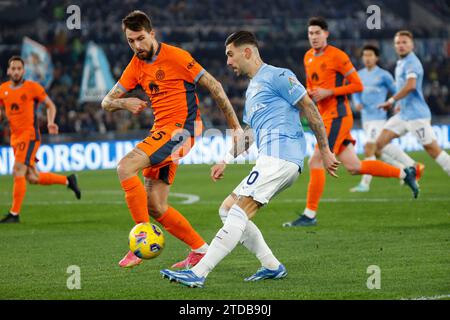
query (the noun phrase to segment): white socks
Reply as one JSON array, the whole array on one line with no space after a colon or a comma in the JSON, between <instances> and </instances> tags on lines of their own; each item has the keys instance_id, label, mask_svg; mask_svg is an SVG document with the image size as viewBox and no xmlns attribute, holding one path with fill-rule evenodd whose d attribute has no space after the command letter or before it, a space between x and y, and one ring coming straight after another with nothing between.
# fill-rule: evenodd
<instances>
[{"instance_id":1,"label":"white socks","mask_svg":"<svg viewBox=\"0 0 450 320\"><path fill-rule=\"evenodd\" d=\"M206 253L209 247L207 243L204 244L200 247L196 249L192 250L192 251L196 253L200 253L202 254Z\"/></svg>"},{"instance_id":2,"label":"white socks","mask_svg":"<svg viewBox=\"0 0 450 320\"><path fill-rule=\"evenodd\" d=\"M387 163L397 167L401 169L404 169L405 167L403 164L395 160L386 154L387 153L382 152L381 155L381 160Z\"/></svg>"},{"instance_id":3,"label":"white socks","mask_svg":"<svg viewBox=\"0 0 450 320\"><path fill-rule=\"evenodd\" d=\"M443 149L442 151L435 160L442 168L449 176L450 174L450 157Z\"/></svg>"},{"instance_id":4,"label":"white socks","mask_svg":"<svg viewBox=\"0 0 450 320\"><path fill-rule=\"evenodd\" d=\"M305 208L303 214L304 215L309 218L311 219L315 218L316 214L316 211L311 210L307 208Z\"/></svg>"},{"instance_id":5,"label":"white socks","mask_svg":"<svg viewBox=\"0 0 450 320\"><path fill-rule=\"evenodd\" d=\"M213 268L235 248L242 236L249 220L246 213L237 205L233 205L223 226L212 241L206 254L198 264L191 269L198 277L206 277Z\"/></svg>"},{"instance_id":6,"label":"white socks","mask_svg":"<svg viewBox=\"0 0 450 320\"><path fill-rule=\"evenodd\" d=\"M281 263L276 258L273 254L271 250L265 241L261 232L257 226L251 221L248 221L247 225L241 238L240 243L256 256L261 263L262 266L272 270L277 270ZM219 210L219 215L223 223L226 221L228 213L227 209L221 208Z\"/></svg>"},{"instance_id":7,"label":"white socks","mask_svg":"<svg viewBox=\"0 0 450 320\"><path fill-rule=\"evenodd\" d=\"M387 145L382 149L382 153L384 153L389 157L396 161L400 162L402 164L406 167L410 167L415 165L415 161L397 146L391 143Z\"/></svg>"}]
</instances>

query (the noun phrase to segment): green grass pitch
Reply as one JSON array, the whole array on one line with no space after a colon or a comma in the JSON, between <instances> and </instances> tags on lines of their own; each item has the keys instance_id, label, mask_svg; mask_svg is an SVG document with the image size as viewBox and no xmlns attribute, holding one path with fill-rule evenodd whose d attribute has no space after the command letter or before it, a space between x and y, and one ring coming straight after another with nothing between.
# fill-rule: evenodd
<instances>
[{"instance_id":1,"label":"green grass pitch","mask_svg":"<svg viewBox=\"0 0 450 320\"><path fill-rule=\"evenodd\" d=\"M417 153L413 156L427 165L419 199L413 200L409 188L400 186L398 180L374 178L371 193L353 194L347 191L359 182L360 177L352 177L341 168L339 180L327 176L327 185L320 208L317 227L284 229L281 224L292 219L304 208L308 178L308 170L300 176L295 185L281 194L259 212L254 221L259 227L276 256L285 264L289 273L287 278L277 281L269 280L253 283L242 281L259 267L258 260L240 245L210 274L203 289L190 289L160 278L159 270L185 257L188 251L186 246L166 232L166 247L159 257L130 270L119 269L118 262L127 251L127 235L133 225L115 171L79 172L78 176L83 193L82 201L76 201L72 193L60 186L29 186L22 212L21 225L0 225L0 299L282 299L393 299L427 297L450 297L450 179L425 153ZM172 192L198 195L200 200L192 204L183 204L180 197L170 197L171 204L182 212L209 243L221 225L218 215L218 208L222 200L249 171L252 165L229 165L224 180L214 184L209 178L209 165L195 166L180 166ZM12 181L11 176L2 176L0 180L0 210L6 213L10 204ZM66 285L68 277L67 268L72 265L80 266L81 273L81 290L69 290ZM371 265L378 265L381 271L381 289L368 290L366 282L369 276L366 269Z\"/></svg>"}]
</instances>

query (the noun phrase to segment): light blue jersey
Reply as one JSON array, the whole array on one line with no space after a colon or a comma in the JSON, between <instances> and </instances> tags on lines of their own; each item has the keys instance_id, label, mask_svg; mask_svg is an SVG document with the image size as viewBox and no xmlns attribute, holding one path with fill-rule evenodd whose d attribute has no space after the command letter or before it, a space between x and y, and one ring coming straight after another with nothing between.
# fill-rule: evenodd
<instances>
[{"instance_id":1,"label":"light blue jersey","mask_svg":"<svg viewBox=\"0 0 450 320\"><path fill-rule=\"evenodd\" d=\"M303 170L303 161L306 150L306 143L302 126L300 120L299 111L295 104L304 97L306 91L302 84L298 81L294 73L288 69L278 68L267 64L263 64L256 74L251 80L247 89L245 107L243 121L253 128L255 139L259 154L278 158L295 163Z\"/></svg>"},{"instance_id":2,"label":"light blue jersey","mask_svg":"<svg viewBox=\"0 0 450 320\"><path fill-rule=\"evenodd\" d=\"M386 120L387 114L383 109L378 108L378 106L385 102L389 91L393 95L396 91L394 80L391 74L387 71L377 66L376 66L370 71L366 68L359 70L358 73L363 83L364 89L363 91L352 95L353 101L356 106L360 104L364 107L361 111L361 116L362 122L378 120Z\"/></svg>"},{"instance_id":3,"label":"light blue jersey","mask_svg":"<svg viewBox=\"0 0 450 320\"><path fill-rule=\"evenodd\" d=\"M404 98L398 101L401 107L399 115L400 114L401 119L406 120L427 119L431 118L430 110L424 98L422 89L424 73L424 70L420 61L413 51L404 58L398 60L395 72L395 76L397 88L397 92L404 87L409 78L416 78L416 88Z\"/></svg>"}]
</instances>

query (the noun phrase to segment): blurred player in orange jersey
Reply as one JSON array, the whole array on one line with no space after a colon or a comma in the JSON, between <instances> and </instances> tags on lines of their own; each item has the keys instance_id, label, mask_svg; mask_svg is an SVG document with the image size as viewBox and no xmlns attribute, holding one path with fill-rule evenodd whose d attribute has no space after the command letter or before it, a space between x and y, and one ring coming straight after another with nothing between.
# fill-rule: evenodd
<instances>
[{"instance_id":1,"label":"blurred player in orange jersey","mask_svg":"<svg viewBox=\"0 0 450 320\"><path fill-rule=\"evenodd\" d=\"M307 90L317 104L327 130L330 148L337 156L349 173L356 175L368 174L373 176L398 178L403 180L412 190L415 199L419 192L415 178L416 174L415 167L408 167L403 170L378 160L361 160L357 157L354 147L355 142L350 132L353 125L353 118L352 113L347 95L363 91L363 85L347 54L334 46L328 45L327 40L329 35L327 22L322 18L314 17L309 20L308 29L308 38L312 48L304 55L304 63L307 80ZM325 172L320 152L316 148L309 161L310 173L310 181L308 187L306 208L301 216L294 221L285 223L285 227L300 226L312 226L317 224L316 211L325 186Z\"/></svg>"},{"instance_id":2,"label":"blurred player in orange jersey","mask_svg":"<svg viewBox=\"0 0 450 320\"><path fill-rule=\"evenodd\" d=\"M149 136L141 142L119 162L117 170L128 207L135 223L149 222L149 214L170 233L188 245L192 249L186 259L175 264L171 267L188 268L197 264L207 251L208 245L180 212L167 204L170 187L173 183L179 159L188 153L194 142L194 137L201 133L201 120L195 88L197 83L208 89L214 99L223 112L230 127L238 132L235 136L244 136L235 113L220 83L214 78L185 50L157 41L150 19L146 14L140 11L134 11L122 20L122 27L128 43L133 51L134 55L118 82L102 102L102 107L108 111L127 110L136 115L148 107L146 102L134 97L124 98L125 93L139 85L143 88L150 99L155 118L154 124ZM130 251L118 264L122 267L131 267L143 262ZM145 188L137 175L142 169L145 180Z\"/></svg>"},{"instance_id":3,"label":"blurred player in orange jersey","mask_svg":"<svg viewBox=\"0 0 450 320\"><path fill-rule=\"evenodd\" d=\"M12 56L8 62L8 74L10 80L0 85L0 106L4 108L10 126L11 134L10 143L14 152L15 161L13 169L14 182L12 207L9 212L0 222L1 223L19 223L19 215L26 191L26 182L33 184L47 185L58 184L65 185L74 192L77 198L80 199L81 193L78 187L76 175L67 176L51 173L38 172L36 165L36 153L40 145L40 135L37 117L37 110L39 103L44 103L47 109L47 118L49 134L58 134L58 127L55 123L56 108L53 102L47 95L43 87L38 83L24 79L25 68L23 60L18 56Z\"/></svg>"}]
</instances>

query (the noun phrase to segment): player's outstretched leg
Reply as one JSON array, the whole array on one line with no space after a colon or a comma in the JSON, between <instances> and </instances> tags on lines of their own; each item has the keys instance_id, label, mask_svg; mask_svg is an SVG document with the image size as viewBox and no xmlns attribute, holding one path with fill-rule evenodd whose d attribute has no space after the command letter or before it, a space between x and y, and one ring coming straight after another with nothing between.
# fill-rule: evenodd
<instances>
[{"instance_id":1,"label":"player's outstretched leg","mask_svg":"<svg viewBox=\"0 0 450 320\"><path fill-rule=\"evenodd\" d=\"M180 271L160 270L163 277L180 283L190 287L202 287L208 274L212 271L217 264L222 260L235 248L242 236L249 220L248 215L252 216L258 209L259 205L251 198L245 197L231 208L224 225L219 231L211 243L209 248L205 256L196 266L189 270Z\"/></svg>"},{"instance_id":2,"label":"player's outstretched leg","mask_svg":"<svg viewBox=\"0 0 450 320\"><path fill-rule=\"evenodd\" d=\"M67 186L67 188L73 191L77 199L81 199L81 192L79 188L77 179L76 175L72 174L68 176L47 172L39 172L35 166L28 168L26 177L28 182L32 184L37 184L46 186L51 185L62 185Z\"/></svg>"},{"instance_id":3,"label":"player's outstretched leg","mask_svg":"<svg viewBox=\"0 0 450 320\"><path fill-rule=\"evenodd\" d=\"M172 268L183 268L188 269L198 264L205 255L208 249L208 245L198 233L194 229L187 219L182 214L170 206L162 215L162 216L156 219L166 230L180 240L187 244L191 249L187 257L183 260L172 265Z\"/></svg>"},{"instance_id":4,"label":"player's outstretched leg","mask_svg":"<svg viewBox=\"0 0 450 320\"><path fill-rule=\"evenodd\" d=\"M373 130L375 135L377 131L376 128L371 130L370 128L365 131L369 134L369 141L365 144L364 148L365 160L376 160L376 155L375 157L376 149L376 145L374 139L370 135ZM359 184L356 186L350 189L350 192L366 192L370 191L370 185L372 180L372 176L370 175L363 175Z\"/></svg>"},{"instance_id":5,"label":"player's outstretched leg","mask_svg":"<svg viewBox=\"0 0 450 320\"><path fill-rule=\"evenodd\" d=\"M286 269L274 255L265 241L261 232L257 226L249 219L240 241L240 243L256 256L261 264L261 268L257 270L257 272L251 276L245 279L245 281L255 281L267 279L279 279L285 277L287 273ZM223 223L225 223L230 209L237 201L237 197L234 193L227 197L222 204L219 210L219 215Z\"/></svg>"},{"instance_id":6,"label":"player's outstretched leg","mask_svg":"<svg viewBox=\"0 0 450 320\"><path fill-rule=\"evenodd\" d=\"M360 161L354 150L353 145L349 145L339 156L339 158L347 170L354 175L367 174L378 177L396 178L404 180L405 184L412 190L414 199L418 197L419 191L416 179L416 171L415 166L408 167L403 170L378 160L366 160Z\"/></svg>"},{"instance_id":7,"label":"player's outstretched leg","mask_svg":"<svg viewBox=\"0 0 450 320\"><path fill-rule=\"evenodd\" d=\"M208 248L208 244L204 240L195 230L186 218L178 211L174 208L168 205L168 197L170 189L170 185L162 180L149 178L150 174L147 170L144 170L145 182L145 186L148 198L148 213L171 234L188 245L191 250L186 258L172 265L172 268L190 268L196 265L204 256Z\"/></svg>"}]
</instances>

